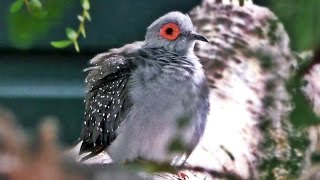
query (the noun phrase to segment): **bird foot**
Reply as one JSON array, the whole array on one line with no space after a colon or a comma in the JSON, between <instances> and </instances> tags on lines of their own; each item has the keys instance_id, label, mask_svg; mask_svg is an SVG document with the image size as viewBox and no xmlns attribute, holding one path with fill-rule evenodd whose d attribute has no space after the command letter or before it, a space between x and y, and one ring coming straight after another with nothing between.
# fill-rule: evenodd
<instances>
[{"instance_id":1,"label":"bird foot","mask_svg":"<svg viewBox=\"0 0 320 180\"><path fill-rule=\"evenodd\" d=\"M179 174L178 175L179 179L184 180L188 180L189 178L189 176L185 173L181 171L177 173Z\"/></svg>"}]
</instances>

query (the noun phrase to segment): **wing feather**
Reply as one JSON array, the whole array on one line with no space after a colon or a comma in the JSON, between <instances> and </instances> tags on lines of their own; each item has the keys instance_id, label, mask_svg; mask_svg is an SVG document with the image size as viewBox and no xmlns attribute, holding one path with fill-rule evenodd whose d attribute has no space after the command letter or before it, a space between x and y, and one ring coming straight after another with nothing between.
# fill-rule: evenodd
<instances>
[{"instance_id":1,"label":"wing feather","mask_svg":"<svg viewBox=\"0 0 320 180\"><path fill-rule=\"evenodd\" d=\"M142 43L138 42L133 44L127 45L121 48L110 50L109 52L100 54L94 57L89 63L93 66L84 70L89 73L88 74L85 80L86 87L85 110L85 114L83 126L80 138L83 141L80 150L80 154L86 152L98 153L110 145L117 135L117 130L125 118L131 106L131 103L128 94L129 78L132 71L135 67L133 62L131 61L135 59L136 53Z\"/></svg>"}]
</instances>

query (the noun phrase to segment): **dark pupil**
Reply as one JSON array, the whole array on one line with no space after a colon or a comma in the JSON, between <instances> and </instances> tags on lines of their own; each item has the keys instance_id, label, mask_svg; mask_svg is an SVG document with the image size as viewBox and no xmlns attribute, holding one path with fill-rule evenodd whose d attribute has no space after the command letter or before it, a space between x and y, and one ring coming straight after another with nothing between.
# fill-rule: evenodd
<instances>
[{"instance_id":1,"label":"dark pupil","mask_svg":"<svg viewBox=\"0 0 320 180\"><path fill-rule=\"evenodd\" d=\"M166 30L166 34L171 35L173 34L173 29L171 28L167 28Z\"/></svg>"}]
</instances>

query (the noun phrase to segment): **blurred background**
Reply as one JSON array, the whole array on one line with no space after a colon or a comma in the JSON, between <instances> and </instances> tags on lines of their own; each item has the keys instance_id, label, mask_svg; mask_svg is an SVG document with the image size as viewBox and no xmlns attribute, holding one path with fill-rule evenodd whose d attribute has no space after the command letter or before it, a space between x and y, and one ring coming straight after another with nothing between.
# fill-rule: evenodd
<instances>
[{"instance_id":1,"label":"blurred background","mask_svg":"<svg viewBox=\"0 0 320 180\"><path fill-rule=\"evenodd\" d=\"M84 11L79 0L31 0L29 6L19 4L13 7L14 0L2 0L0 4L0 105L8 108L13 111L22 127L32 134L43 117L50 115L59 119L59 135L64 144L71 144L77 139L81 129L84 106L83 102L84 90L83 82L85 75L82 71L86 66L89 59L96 54L114 47L119 47L124 44L139 40L143 40L145 31L148 25L160 16L170 11L181 11L186 13L201 3L201 0L163 0L159 1L149 0L124 0L92 1L89 12L92 20L84 23L87 38L78 37L78 41L80 48L80 53L76 52L73 45L63 49L58 49L51 46L50 42L58 40L68 39L65 33L67 27L77 29L79 22L76 16ZM291 39L291 46L295 51L311 50L315 48L320 40L320 1L316 0L301 1L297 0L255 0L257 4L268 7L278 16L283 23Z\"/></svg>"}]
</instances>

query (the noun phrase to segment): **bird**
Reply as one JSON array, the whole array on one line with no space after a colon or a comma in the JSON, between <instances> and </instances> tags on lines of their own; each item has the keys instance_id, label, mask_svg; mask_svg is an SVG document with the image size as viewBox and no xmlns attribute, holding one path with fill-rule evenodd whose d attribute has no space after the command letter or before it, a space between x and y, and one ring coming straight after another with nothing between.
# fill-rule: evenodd
<instances>
[{"instance_id":1,"label":"bird","mask_svg":"<svg viewBox=\"0 0 320 180\"><path fill-rule=\"evenodd\" d=\"M86 160L105 150L114 163L123 163L138 160L143 160L161 163L171 162L176 158L190 153L197 144L203 133L209 109L209 90L202 66L198 59L193 53L195 42L200 41L209 42L205 37L195 32L190 16L177 11L166 14L154 21L147 29L144 41L138 41L97 55L89 61L90 67L84 70L87 74L85 81L86 90L85 95L85 111L81 134L79 140L81 141L80 154L90 152L81 160Z\"/></svg>"}]
</instances>

